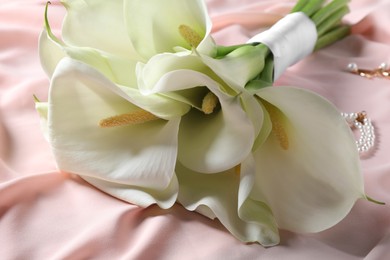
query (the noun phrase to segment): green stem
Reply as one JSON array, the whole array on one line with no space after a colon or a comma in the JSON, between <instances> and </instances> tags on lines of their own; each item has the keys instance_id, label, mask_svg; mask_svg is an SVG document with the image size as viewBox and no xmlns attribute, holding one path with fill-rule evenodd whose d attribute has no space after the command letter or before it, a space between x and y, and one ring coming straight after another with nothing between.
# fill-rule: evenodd
<instances>
[{"instance_id":1,"label":"green stem","mask_svg":"<svg viewBox=\"0 0 390 260\"><path fill-rule=\"evenodd\" d=\"M382 205L386 205L386 203L378 201L368 196L366 196L366 198L367 200L376 204Z\"/></svg>"},{"instance_id":2,"label":"green stem","mask_svg":"<svg viewBox=\"0 0 390 260\"><path fill-rule=\"evenodd\" d=\"M33 98L35 103L37 103L41 102L35 94L33 94Z\"/></svg>"},{"instance_id":3,"label":"green stem","mask_svg":"<svg viewBox=\"0 0 390 260\"><path fill-rule=\"evenodd\" d=\"M300 11L304 13L309 17L310 17L319 10L320 10L324 2L324 0L310 0Z\"/></svg>"},{"instance_id":4,"label":"green stem","mask_svg":"<svg viewBox=\"0 0 390 260\"><path fill-rule=\"evenodd\" d=\"M323 36L326 32L334 27L335 27L335 25L339 24L344 15L348 13L349 12L349 8L346 6L345 6L334 13L330 16L324 21L318 25L317 29L317 33L319 37Z\"/></svg>"},{"instance_id":5,"label":"green stem","mask_svg":"<svg viewBox=\"0 0 390 260\"><path fill-rule=\"evenodd\" d=\"M333 0L328 3L324 6L325 0L298 0L298 1L290 13L297 12L303 12L313 21L317 28L318 39L316 44L315 51L326 46L348 35L350 31L348 27L340 25L342 17L349 12L348 3L351 0Z\"/></svg>"},{"instance_id":6,"label":"green stem","mask_svg":"<svg viewBox=\"0 0 390 260\"><path fill-rule=\"evenodd\" d=\"M350 0L334 0L325 6L311 17L312 20L316 25L318 28L318 25L327 19L327 18L340 9L347 6L349 1Z\"/></svg>"},{"instance_id":7,"label":"green stem","mask_svg":"<svg viewBox=\"0 0 390 260\"><path fill-rule=\"evenodd\" d=\"M345 37L350 34L350 26L344 25L345 26L340 26L336 28L322 36L318 38L314 51L321 49Z\"/></svg>"},{"instance_id":8,"label":"green stem","mask_svg":"<svg viewBox=\"0 0 390 260\"><path fill-rule=\"evenodd\" d=\"M310 0L298 0L298 1L291 11L291 13L298 12L303 9L304 5L305 7L309 1Z\"/></svg>"}]
</instances>

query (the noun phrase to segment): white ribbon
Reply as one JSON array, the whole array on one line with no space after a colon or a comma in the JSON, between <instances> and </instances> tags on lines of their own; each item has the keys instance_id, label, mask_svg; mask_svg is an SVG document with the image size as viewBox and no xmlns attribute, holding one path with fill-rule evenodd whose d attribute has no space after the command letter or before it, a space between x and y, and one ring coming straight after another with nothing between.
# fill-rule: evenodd
<instances>
[{"instance_id":1,"label":"white ribbon","mask_svg":"<svg viewBox=\"0 0 390 260\"><path fill-rule=\"evenodd\" d=\"M289 14L280 20L268 30L256 35L249 40L248 43L262 43L270 49L274 57L274 80L278 79L285 70L308 55L311 54L315 46L317 39L317 34L316 27L312 20L309 18L302 12L297 12Z\"/></svg>"}]
</instances>

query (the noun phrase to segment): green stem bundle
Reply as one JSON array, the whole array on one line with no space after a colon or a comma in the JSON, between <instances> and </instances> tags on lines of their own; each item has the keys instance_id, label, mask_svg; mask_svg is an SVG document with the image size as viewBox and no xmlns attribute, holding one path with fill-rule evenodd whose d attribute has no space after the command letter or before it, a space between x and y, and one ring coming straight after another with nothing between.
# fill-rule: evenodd
<instances>
[{"instance_id":1,"label":"green stem bundle","mask_svg":"<svg viewBox=\"0 0 390 260\"><path fill-rule=\"evenodd\" d=\"M323 48L345 37L350 34L350 27L341 23L342 18L350 11L348 6L349 0L334 0L325 5L324 6L325 0L298 0L297 4L292 9L291 13L298 12L302 12L306 14L313 22L316 26L317 30L317 41L314 49L315 51ZM266 63L264 70L270 71L272 69L266 66L273 66L273 63ZM272 81L268 83L272 86ZM268 78L262 80L268 80L269 76Z\"/></svg>"},{"instance_id":2,"label":"green stem bundle","mask_svg":"<svg viewBox=\"0 0 390 260\"><path fill-rule=\"evenodd\" d=\"M325 0L298 0L295 6L292 8L291 13L298 12L302 12L312 20L317 29L317 39L314 50L318 50L327 46L347 36L350 32L350 26L342 24L341 20L349 11L348 4L350 0L333 0L327 3ZM273 73L274 65L272 53L268 50L267 55L258 58L264 59L264 67L257 77L247 83L246 88L253 90L272 85L273 81ZM248 45L255 45L251 43L252 44L246 44L231 46L219 46L218 49L217 58L222 58L236 49ZM261 43L255 47L268 48Z\"/></svg>"}]
</instances>

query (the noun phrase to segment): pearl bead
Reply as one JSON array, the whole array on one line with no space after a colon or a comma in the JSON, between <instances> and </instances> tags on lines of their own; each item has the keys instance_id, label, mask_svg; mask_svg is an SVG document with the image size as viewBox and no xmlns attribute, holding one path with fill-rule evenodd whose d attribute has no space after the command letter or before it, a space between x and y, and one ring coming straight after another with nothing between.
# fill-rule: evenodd
<instances>
[{"instance_id":1,"label":"pearl bead","mask_svg":"<svg viewBox=\"0 0 390 260\"><path fill-rule=\"evenodd\" d=\"M358 71L358 67L356 63L349 63L347 67L348 70L352 72L357 72Z\"/></svg>"},{"instance_id":2,"label":"pearl bead","mask_svg":"<svg viewBox=\"0 0 390 260\"><path fill-rule=\"evenodd\" d=\"M384 62L380 64L379 68L383 70L387 70L388 68L388 64L385 62Z\"/></svg>"}]
</instances>

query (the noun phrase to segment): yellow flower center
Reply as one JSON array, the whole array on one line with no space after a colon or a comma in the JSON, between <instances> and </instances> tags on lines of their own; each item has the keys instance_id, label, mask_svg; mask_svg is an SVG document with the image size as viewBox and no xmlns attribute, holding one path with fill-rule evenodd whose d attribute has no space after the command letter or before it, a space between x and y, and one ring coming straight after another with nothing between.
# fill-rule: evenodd
<instances>
[{"instance_id":1,"label":"yellow flower center","mask_svg":"<svg viewBox=\"0 0 390 260\"><path fill-rule=\"evenodd\" d=\"M218 102L219 102L217 97L214 93L210 92L209 91L203 99L202 104L202 111L206 114L211 114L214 110L218 104Z\"/></svg>"},{"instance_id":2,"label":"yellow flower center","mask_svg":"<svg viewBox=\"0 0 390 260\"><path fill-rule=\"evenodd\" d=\"M180 25L178 29L180 34L186 41L191 47L196 48L198 47L202 40L202 37L194 30L190 27L186 25Z\"/></svg>"},{"instance_id":3,"label":"yellow flower center","mask_svg":"<svg viewBox=\"0 0 390 260\"><path fill-rule=\"evenodd\" d=\"M117 115L103 119L99 122L99 126L103 128L107 128L135 124L140 124L159 119L158 117L157 117L153 114L147 111L141 109L136 111L129 113L118 115Z\"/></svg>"},{"instance_id":4,"label":"yellow flower center","mask_svg":"<svg viewBox=\"0 0 390 260\"><path fill-rule=\"evenodd\" d=\"M240 176L241 172L241 164L237 164L239 165L235 166L234 171L235 171L235 175L238 176Z\"/></svg>"},{"instance_id":5,"label":"yellow flower center","mask_svg":"<svg viewBox=\"0 0 390 260\"><path fill-rule=\"evenodd\" d=\"M267 110L269 113L272 124L272 132L278 140L280 145L284 150L288 150L289 146L289 139L286 130L282 121L283 120L283 116L279 110L272 105L268 105L270 106L266 106Z\"/></svg>"}]
</instances>

